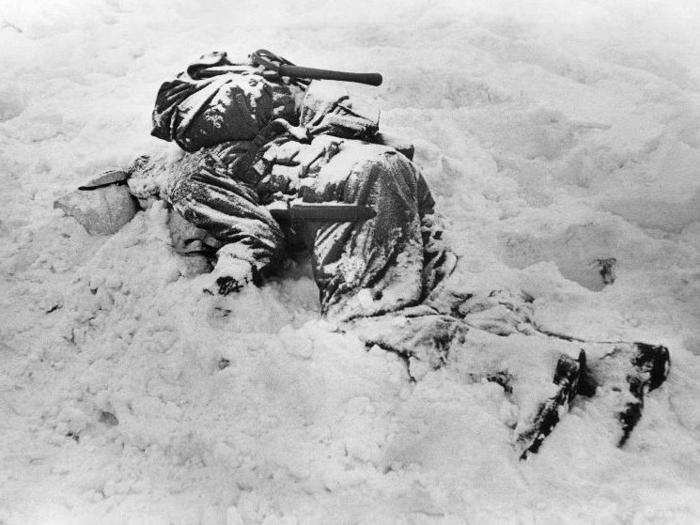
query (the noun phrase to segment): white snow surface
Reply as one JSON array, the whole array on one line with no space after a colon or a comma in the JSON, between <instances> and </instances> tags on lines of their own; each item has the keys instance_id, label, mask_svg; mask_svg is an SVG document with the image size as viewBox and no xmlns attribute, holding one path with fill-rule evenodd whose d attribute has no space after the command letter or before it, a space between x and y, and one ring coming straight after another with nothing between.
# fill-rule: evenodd
<instances>
[{"instance_id":1,"label":"white snow surface","mask_svg":"<svg viewBox=\"0 0 700 525\"><path fill-rule=\"evenodd\" d=\"M309 1L1 0L0 5L0 475L0 523L465 523L498 522L697 523L700 519L700 264L700 10L696 2L572 0L552 1L367 2ZM508 423L516 409L494 383L470 383L450 365L410 385L402 360L377 348L367 351L355 336L339 333L319 318L316 287L303 267L262 287L216 301L200 292L207 276L189 277L170 243L166 210L157 204L110 237L91 236L52 206L52 201L95 174L167 146L150 137L150 114L158 86L204 52L222 50L240 58L262 46L302 65L384 73L381 88L351 86L383 107L382 126L409 139L449 225L448 239L461 256L459 275L465 291L507 287L531 293L539 321L550 329L590 338L640 340L669 346L673 370L664 386L648 395L640 423L623 449L614 446L620 430L602 396L578 399L535 456L519 462ZM593 260L616 257L617 282L603 288ZM538 339L524 339L523 364L538 351Z\"/></svg>"}]
</instances>

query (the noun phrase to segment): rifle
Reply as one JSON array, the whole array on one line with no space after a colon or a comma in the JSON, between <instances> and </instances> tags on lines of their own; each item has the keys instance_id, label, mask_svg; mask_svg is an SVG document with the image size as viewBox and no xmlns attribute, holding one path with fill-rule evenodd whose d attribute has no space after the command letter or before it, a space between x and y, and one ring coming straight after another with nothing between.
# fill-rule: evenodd
<instances>
[{"instance_id":1,"label":"rifle","mask_svg":"<svg viewBox=\"0 0 700 525\"><path fill-rule=\"evenodd\" d=\"M250 58L252 65L264 68L262 75L275 80L279 77L287 76L304 84L308 84L310 80L334 80L360 83L375 86L380 86L383 80L381 73L358 73L329 70L299 66L297 66L285 59L265 49L260 49L250 54Z\"/></svg>"}]
</instances>

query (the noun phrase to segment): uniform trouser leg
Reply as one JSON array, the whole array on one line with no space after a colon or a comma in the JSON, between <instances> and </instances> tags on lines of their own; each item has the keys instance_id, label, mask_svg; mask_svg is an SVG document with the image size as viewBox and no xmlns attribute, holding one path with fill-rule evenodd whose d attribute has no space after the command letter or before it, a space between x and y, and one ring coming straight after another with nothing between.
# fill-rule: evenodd
<instances>
[{"instance_id":1,"label":"uniform trouser leg","mask_svg":"<svg viewBox=\"0 0 700 525\"><path fill-rule=\"evenodd\" d=\"M358 319L352 322L352 330L369 347L375 345L404 357L412 381L448 363L450 371L469 382L494 382L503 387L505 398L518 410L507 424L513 429L513 444L522 459L537 452L577 396L596 397L596 411L619 421L619 433L611 445L623 446L641 417L646 395L663 384L669 372L670 359L668 350L665 346L626 342L587 342L570 337L544 333L533 327L528 335L511 330L504 330L513 320L506 317L499 322L493 322L496 316L476 318L460 318L458 309L449 315L439 313L425 304L388 315Z\"/></svg>"}]
</instances>

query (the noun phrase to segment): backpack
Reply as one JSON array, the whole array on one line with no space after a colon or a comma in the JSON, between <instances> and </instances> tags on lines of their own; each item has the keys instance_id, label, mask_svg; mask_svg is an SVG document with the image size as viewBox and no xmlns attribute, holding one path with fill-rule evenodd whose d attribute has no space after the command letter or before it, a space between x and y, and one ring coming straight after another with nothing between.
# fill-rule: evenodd
<instances>
[{"instance_id":1,"label":"backpack","mask_svg":"<svg viewBox=\"0 0 700 525\"><path fill-rule=\"evenodd\" d=\"M152 116L153 128L151 134L166 141L174 141L183 149L190 152L227 141L252 141L266 125L278 117L295 123L296 119L294 93L300 89L282 81L272 81L262 75L260 68L247 64L236 64L228 60L225 52L215 52L203 56L184 71L178 74L175 79L162 84L158 92Z\"/></svg>"}]
</instances>

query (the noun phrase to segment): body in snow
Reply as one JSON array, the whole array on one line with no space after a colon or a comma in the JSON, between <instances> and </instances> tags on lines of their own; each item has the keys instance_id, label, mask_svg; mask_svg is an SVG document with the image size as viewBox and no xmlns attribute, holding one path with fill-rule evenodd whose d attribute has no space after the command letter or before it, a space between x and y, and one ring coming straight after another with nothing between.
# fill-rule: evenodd
<instances>
[{"instance_id":1,"label":"body in snow","mask_svg":"<svg viewBox=\"0 0 700 525\"><path fill-rule=\"evenodd\" d=\"M623 430L618 444L623 444L639 418L645 393L661 385L668 371L669 356L666 347L622 342L589 342L539 329L533 321L531 297L500 290L480 295L456 288L450 277L459 261L442 240L443 229L427 184L413 158L411 145L393 143L379 132L378 114L343 93L270 73L254 62L234 65L221 52L207 56L161 87L153 117L155 136L176 142L182 150L171 158L142 156L127 170L129 189L143 204L156 197L168 202L180 228L173 245L183 253L217 253L207 293L227 295L249 285L259 285L266 276L279 270L292 251L308 250L324 316L357 335L368 346L376 345L404 357L412 381L456 358L468 363L468 379L497 382L522 410L513 427L521 458L537 450L559 420L561 407L568 407L578 394L591 396L604 381L621 393L615 411ZM342 203L371 211L357 220L277 220L271 211L280 203ZM536 355L522 355L522 337L539 337L542 349Z\"/></svg>"}]
</instances>

